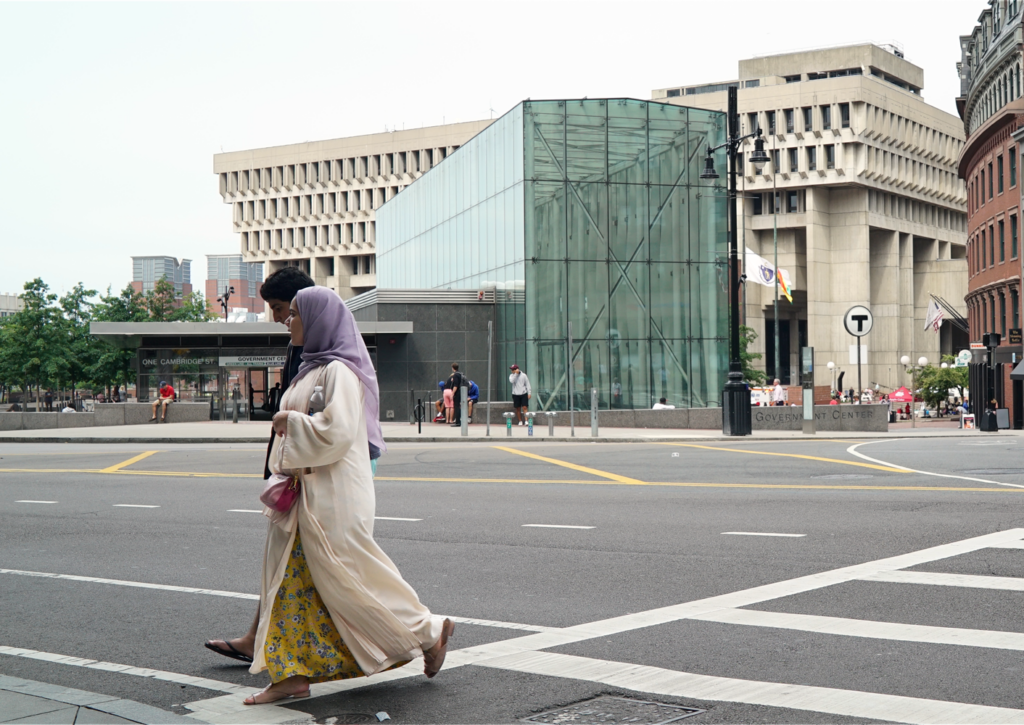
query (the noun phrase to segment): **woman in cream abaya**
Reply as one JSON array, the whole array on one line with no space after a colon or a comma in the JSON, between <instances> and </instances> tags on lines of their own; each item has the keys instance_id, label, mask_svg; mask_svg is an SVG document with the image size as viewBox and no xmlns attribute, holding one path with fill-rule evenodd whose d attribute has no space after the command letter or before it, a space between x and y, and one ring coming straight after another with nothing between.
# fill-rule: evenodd
<instances>
[{"instance_id":1,"label":"woman in cream abaya","mask_svg":"<svg viewBox=\"0 0 1024 725\"><path fill-rule=\"evenodd\" d=\"M303 346L301 370L284 395L280 412L273 417L277 437L270 458L272 471L299 475L302 492L289 513L272 516L265 549L260 614L251 673L269 670L272 684L244 701L252 705L308 696L310 683L370 675L424 656L424 673L432 678L441 668L453 626L450 620L432 615L373 538L375 499L369 448L384 449L379 421L379 397L375 373L353 316L333 291L323 287L301 289L292 302L290 330L293 344ZM310 399L316 386L323 386L324 410L310 415Z\"/></svg>"}]
</instances>

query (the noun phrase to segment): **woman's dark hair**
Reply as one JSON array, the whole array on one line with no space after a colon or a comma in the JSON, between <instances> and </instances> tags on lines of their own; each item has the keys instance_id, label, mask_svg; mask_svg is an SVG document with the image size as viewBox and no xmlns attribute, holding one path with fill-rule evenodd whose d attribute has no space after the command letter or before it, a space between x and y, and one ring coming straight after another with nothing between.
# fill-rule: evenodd
<instances>
[{"instance_id":1,"label":"woman's dark hair","mask_svg":"<svg viewBox=\"0 0 1024 725\"><path fill-rule=\"evenodd\" d=\"M285 267L270 275L263 283L260 288L260 297L266 301L273 299L291 302L299 290L315 286L313 279L298 267Z\"/></svg>"}]
</instances>

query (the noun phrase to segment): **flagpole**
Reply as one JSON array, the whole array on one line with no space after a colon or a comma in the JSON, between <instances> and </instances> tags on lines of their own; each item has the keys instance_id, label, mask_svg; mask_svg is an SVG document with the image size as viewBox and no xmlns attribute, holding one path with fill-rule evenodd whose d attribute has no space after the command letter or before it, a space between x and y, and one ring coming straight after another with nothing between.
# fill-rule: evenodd
<instances>
[{"instance_id":1,"label":"flagpole","mask_svg":"<svg viewBox=\"0 0 1024 725\"><path fill-rule=\"evenodd\" d=\"M779 374L780 358L778 307L779 301L778 243L777 236L778 197L777 192L777 177L778 173L777 162L776 137L774 132L772 136L773 144L773 154L772 158L773 172L773 241L774 257L773 261L774 273L774 307L773 311L774 353L775 368L773 378L781 379Z\"/></svg>"}]
</instances>

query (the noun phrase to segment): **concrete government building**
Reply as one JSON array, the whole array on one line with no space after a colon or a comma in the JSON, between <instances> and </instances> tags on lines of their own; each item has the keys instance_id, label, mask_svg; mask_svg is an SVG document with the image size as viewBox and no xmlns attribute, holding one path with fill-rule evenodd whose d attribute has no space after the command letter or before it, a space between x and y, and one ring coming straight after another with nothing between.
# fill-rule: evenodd
<instances>
[{"instance_id":1,"label":"concrete government building","mask_svg":"<svg viewBox=\"0 0 1024 725\"><path fill-rule=\"evenodd\" d=\"M846 372L843 388L856 387L855 341L842 327L843 314L856 303L869 306L875 318L873 331L860 342L868 349L862 377L864 386L880 384L883 391L911 383L899 362L902 355L939 362L939 355L967 347L966 335L949 321L951 311L966 316L967 254L966 192L956 163L965 142L961 120L925 103L923 70L907 61L897 48L864 44L740 60L738 79L711 84L659 89L652 92L654 101L725 111L728 86L737 86L742 134L761 128L771 162L759 173L749 162L743 165L740 192L744 197L741 222L746 247L771 261L777 224L779 267L790 272L794 288L793 303L779 296L780 361L774 359L773 288L745 283L745 322L760 335L752 351L764 353L767 372L777 371L784 382L797 383L799 347L814 346L817 386L832 384L827 361ZM951 306L939 334L923 329L931 294L941 297Z\"/></svg>"},{"instance_id":2,"label":"concrete government building","mask_svg":"<svg viewBox=\"0 0 1024 725\"><path fill-rule=\"evenodd\" d=\"M321 285L333 288L344 300L376 287L376 209L492 123L487 120L218 154L214 155L214 172L218 175L220 195L233 208L232 230L238 234L243 261L266 264L266 276L285 266L299 266Z\"/></svg>"}]
</instances>

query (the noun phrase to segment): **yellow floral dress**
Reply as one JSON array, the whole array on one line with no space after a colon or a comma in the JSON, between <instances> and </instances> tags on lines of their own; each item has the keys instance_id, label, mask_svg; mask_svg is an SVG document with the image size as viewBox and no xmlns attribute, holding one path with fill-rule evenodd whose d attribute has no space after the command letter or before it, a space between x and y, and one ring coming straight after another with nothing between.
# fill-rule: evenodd
<instances>
[{"instance_id":1,"label":"yellow floral dress","mask_svg":"<svg viewBox=\"0 0 1024 725\"><path fill-rule=\"evenodd\" d=\"M275 598L270 629L265 644L264 652L272 682L276 683L293 676L301 675L307 677L311 683L362 677L364 673L342 639L313 583L303 551L299 532L296 531L294 542L283 580ZM392 667L398 667L408 663L402 661Z\"/></svg>"}]
</instances>

